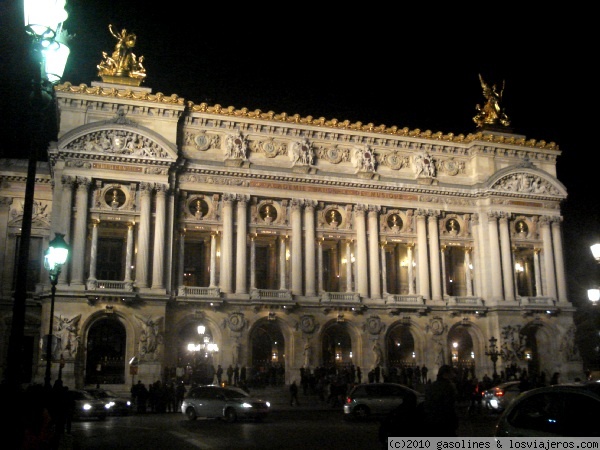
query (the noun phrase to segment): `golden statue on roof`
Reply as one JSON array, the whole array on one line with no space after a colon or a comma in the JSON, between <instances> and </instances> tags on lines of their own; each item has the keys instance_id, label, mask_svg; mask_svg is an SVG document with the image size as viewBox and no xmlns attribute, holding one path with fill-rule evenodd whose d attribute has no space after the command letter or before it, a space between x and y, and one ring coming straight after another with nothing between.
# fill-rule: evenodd
<instances>
[{"instance_id":1,"label":"golden statue on roof","mask_svg":"<svg viewBox=\"0 0 600 450\"><path fill-rule=\"evenodd\" d=\"M137 57L132 51L137 39L136 35L122 28L121 32L116 32L111 24L109 24L109 30L112 36L118 39L114 50L111 56L106 52L102 52L103 59L97 67L99 71L98 74L105 82L135 86L139 86L145 78L147 72L143 66L144 56Z\"/></svg>"},{"instance_id":2,"label":"golden statue on roof","mask_svg":"<svg viewBox=\"0 0 600 450\"><path fill-rule=\"evenodd\" d=\"M500 104L502 99L505 84L503 80L500 90L495 83L491 88L484 80L480 73L479 77L483 92L486 102L482 108L478 103L476 106L478 113L473 119L479 129L486 126L496 126L500 124L506 127L510 126L510 121L504 111Z\"/></svg>"}]
</instances>

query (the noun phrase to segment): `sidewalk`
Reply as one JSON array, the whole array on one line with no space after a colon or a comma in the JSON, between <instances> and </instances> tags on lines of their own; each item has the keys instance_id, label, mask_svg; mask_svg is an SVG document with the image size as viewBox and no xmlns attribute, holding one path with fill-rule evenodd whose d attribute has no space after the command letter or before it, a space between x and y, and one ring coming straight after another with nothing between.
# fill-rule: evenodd
<instances>
[{"instance_id":1,"label":"sidewalk","mask_svg":"<svg viewBox=\"0 0 600 450\"><path fill-rule=\"evenodd\" d=\"M338 410L342 413L343 409L342 404L336 407L333 407L325 401L321 401L317 394L312 394L304 395L301 385L298 394L299 405L290 406L290 400L289 385L281 385L279 386L269 386L262 388L250 388L250 396L258 397L271 402L271 407L273 411L313 410L326 410L333 411Z\"/></svg>"}]
</instances>

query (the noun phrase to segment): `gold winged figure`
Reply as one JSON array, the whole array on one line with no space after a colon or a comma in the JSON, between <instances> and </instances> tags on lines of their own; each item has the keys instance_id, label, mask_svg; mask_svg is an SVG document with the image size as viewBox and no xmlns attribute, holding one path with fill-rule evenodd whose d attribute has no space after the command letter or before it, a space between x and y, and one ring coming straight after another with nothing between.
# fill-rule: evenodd
<instances>
[{"instance_id":1,"label":"gold winged figure","mask_svg":"<svg viewBox=\"0 0 600 450\"><path fill-rule=\"evenodd\" d=\"M500 124L506 127L510 125L510 121L504 111L501 104L505 83L503 80L502 87L499 89L495 83L491 88L484 80L480 73L479 78L486 102L482 108L478 103L476 106L478 113L473 119L479 129L480 128L488 125L496 125Z\"/></svg>"}]
</instances>

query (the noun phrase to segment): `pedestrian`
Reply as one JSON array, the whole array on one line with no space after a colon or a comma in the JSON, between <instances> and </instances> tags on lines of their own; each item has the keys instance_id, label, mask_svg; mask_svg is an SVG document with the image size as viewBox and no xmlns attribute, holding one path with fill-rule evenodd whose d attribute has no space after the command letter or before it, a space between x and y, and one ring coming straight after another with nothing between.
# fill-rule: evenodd
<instances>
[{"instance_id":1,"label":"pedestrian","mask_svg":"<svg viewBox=\"0 0 600 450\"><path fill-rule=\"evenodd\" d=\"M233 375L233 381L235 386L238 386L240 379L240 368L238 364L236 364L234 368Z\"/></svg>"},{"instance_id":2,"label":"pedestrian","mask_svg":"<svg viewBox=\"0 0 600 450\"><path fill-rule=\"evenodd\" d=\"M358 384L361 384L362 382L362 372L360 366L357 366L356 369L356 374L358 382Z\"/></svg>"},{"instance_id":3,"label":"pedestrian","mask_svg":"<svg viewBox=\"0 0 600 450\"><path fill-rule=\"evenodd\" d=\"M558 372L554 372L552 376L550 381L550 385L554 385L559 384L559 379L560 373Z\"/></svg>"},{"instance_id":4,"label":"pedestrian","mask_svg":"<svg viewBox=\"0 0 600 450\"><path fill-rule=\"evenodd\" d=\"M216 372L217 382L218 385L221 386L222 382L223 369L222 369L221 365L218 365Z\"/></svg>"},{"instance_id":5,"label":"pedestrian","mask_svg":"<svg viewBox=\"0 0 600 450\"><path fill-rule=\"evenodd\" d=\"M298 395L298 387L295 380L294 380L290 386L289 391L290 389L290 405L294 407L294 402L296 406L299 406Z\"/></svg>"},{"instance_id":6,"label":"pedestrian","mask_svg":"<svg viewBox=\"0 0 600 450\"><path fill-rule=\"evenodd\" d=\"M456 409L456 404L458 396L457 388L454 383L454 372L452 367L448 365L442 365L439 370L437 376L436 381L427 386L425 394L425 424L428 436L435 436L456 437L458 428L458 417Z\"/></svg>"},{"instance_id":7,"label":"pedestrian","mask_svg":"<svg viewBox=\"0 0 600 450\"><path fill-rule=\"evenodd\" d=\"M421 371L422 380L423 384L426 384L428 380L428 369L426 365L424 363L421 369Z\"/></svg>"},{"instance_id":8,"label":"pedestrian","mask_svg":"<svg viewBox=\"0 0 600 450\"><path fill-rule=\"evenodd\" d=\"M229 365L226 372L227 376L228 384L230 386L232 385L234 370L232 366L233 365Z\"/></svg>"}]
</instances>

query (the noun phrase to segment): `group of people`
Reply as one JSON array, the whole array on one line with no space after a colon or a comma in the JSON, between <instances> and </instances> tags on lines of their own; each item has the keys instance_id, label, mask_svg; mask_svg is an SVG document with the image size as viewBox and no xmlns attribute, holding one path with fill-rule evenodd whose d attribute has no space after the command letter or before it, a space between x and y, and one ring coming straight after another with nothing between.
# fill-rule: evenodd
<instances>
[{"instance_id":1,"label":"group of people","mask_svg":"<svg viewBox=\"0 0 600 450\"><path fill-rule=\"evenodd\" d=\"M164 382L158 380L153 383L147 389L142 380L138 380L138 382L131 387L131 397L138 413L155 412L155 413L176 412L180 412L182 403L186 392L185 384L181 381L177 382L176 381Z\"/></svg>"}]
</instances>

